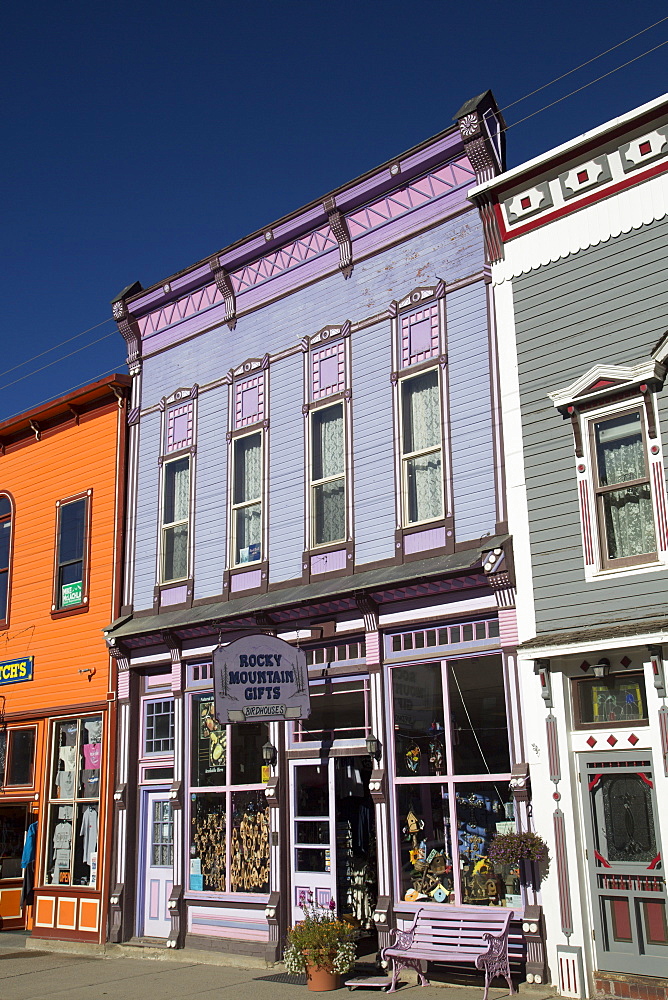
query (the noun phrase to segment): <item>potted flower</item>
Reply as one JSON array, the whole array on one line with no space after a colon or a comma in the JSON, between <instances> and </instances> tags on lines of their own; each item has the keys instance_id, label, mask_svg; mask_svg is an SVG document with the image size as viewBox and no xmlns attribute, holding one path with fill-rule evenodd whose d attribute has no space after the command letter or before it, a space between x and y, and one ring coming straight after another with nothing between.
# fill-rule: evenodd
<instances>
[{"instance_id":1,"label":"potted flower","mask_svg":"<svg viewBox=\"0 0 668 1000\"><path fill-rule=\"evenodd\" d=\"M506 865L515 866L519 869L521 881L526 885L531 885L534 889L538 888L542 879L546 877L549 869L549 858L548 845L539 835L533 832L510 832L496 835L490 843L487 853L490 860L497 865Z\"/></svg>"},{"instance_id":2,"label":"potted flower","mask_svg":"<svg viewBox=\"0 0 668 1000\"><path fill-rule=\"evenodd\" d=\"M538 862L545 860L548 855L548 847L546 843L538 834L531 832L512 833L497 834L492 840L488 848L487 855L493 862L503 865L519 864L521 861Z\"/></svg>"},{"instance_id":3,"label":"potted flower","mask_svg":"<svg viewBox=\"0 0 668 1000\"><path fill-rule=\"evenodd\" d=\"M332 899L327 907L314 902L311 890L300 892L299 904L305 917L289 929L284 954L284 962L289 972L305 972L309 990L320 991L337 989L339 974L347 972L352 968L356 957L355 946L352 940L352 929L350 925L337 919L334 914L335 904Z\"/></svg>"}]
</instances>

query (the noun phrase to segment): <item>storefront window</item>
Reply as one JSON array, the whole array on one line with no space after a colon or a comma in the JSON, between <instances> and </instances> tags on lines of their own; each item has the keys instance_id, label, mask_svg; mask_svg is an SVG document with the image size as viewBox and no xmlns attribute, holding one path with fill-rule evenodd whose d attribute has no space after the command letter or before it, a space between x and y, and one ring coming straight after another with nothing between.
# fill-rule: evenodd
<instances>
[{"instance_id":1,"label":"storefront window","mask_svg":"<svg viewBox=\"0 0 668 1000\"><path fill-rule=\"evenodd\" d=\"M400 856L398 865L400 897L409 902L520 906L519 873L509 867L493 866L486 854L493 835L515 829L513 800L509 789L510 761L501 657L484 656L392 668L390 672L394 719L394 749L397 816Z\"/></svg>"},{"instance_id":2,"label":"storefront window","mask_svg":"<svg viewBox=\"0 0 668 1000\"><path fill-rule=\"evenodd\" d=\"M295 726L294 742L331 742L342 739L364 741L368 733L368 678L330 678L310 683L309 687L311 710L309 718L299 721Z\"/></svg>"},{"instance_id":3,"label":"storefront window","mask_svg":"<svg viewBox=\"0 0 668 1000\"><path fill-rule=\"evenodd\" d=\"M49 821L45 861L45 884L96 886L97 864L102 725L102 717L96 716L91 718L69 720L57 723L54 728L51 789L49 808Z\"/></svg>"},{"instance_id":4,"label":"storefront window","mask_svg":"<svg viewBox=\"0 0 668 1000\"><path fill-rule=\"evenodd\" d=\"M214 715L213 695L209 693L191 696L191 765L189 890L194 891L245 893L267 893L269 889L269 812L264 792L262 747L268 740L268 725L263 723L245 723L221 726Z\"/></svg>"},{"instance_id":5,"label":"storefront window","mask_svg":"<svg viewBox=\"0 0 668 1000\"><path fill-rule=\"evenodd\" d=\"M33 786L33 774L36 731L34 727L25 728L4 730L0 731L0 783L8 787L17 786Z\"/></svg>"}]
</instances>

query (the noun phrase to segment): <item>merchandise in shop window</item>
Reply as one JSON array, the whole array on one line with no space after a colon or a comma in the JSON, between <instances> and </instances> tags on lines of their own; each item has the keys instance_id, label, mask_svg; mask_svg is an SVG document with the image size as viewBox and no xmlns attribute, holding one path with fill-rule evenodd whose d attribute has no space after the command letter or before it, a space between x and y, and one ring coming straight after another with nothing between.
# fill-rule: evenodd
<instances>
[{"instance_id":1,"label":"merchandise in shop window","mask_svg":"<svg viewBox=\"0 0 668 1000\"><path fill-rule=\"evenodd\" d=\"M49 815L46 879L47 884L91 886L96 885L99 812L98 808L101 754L102 717L93 717L82 720L70 720L56 724L54 728L53 775Z\"/></svg>"}]
</instances>

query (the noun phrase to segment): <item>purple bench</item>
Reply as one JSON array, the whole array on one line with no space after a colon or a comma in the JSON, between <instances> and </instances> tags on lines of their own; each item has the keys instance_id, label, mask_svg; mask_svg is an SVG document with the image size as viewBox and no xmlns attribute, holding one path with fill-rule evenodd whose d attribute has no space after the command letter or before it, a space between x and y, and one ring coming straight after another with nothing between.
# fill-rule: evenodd
<instances>
[{"instance_id":1,"label":"purple bench","mask_svg":"<svg viewBox=\"0 0 668 1000\"><path fill-rule=\"evenodd\" d=\"M477 968L485 971L485 990L483 1000L487 1000L489 985L497 975L506 978L511 994L515 992L510 974L508 950L509 925L513 910L493 907L459 908L445 904L439 911L421 909L416 913L412 926L406 931L392 930L395 940L382 951L382 961L392 961L392 980L389 992L395 992L399 971L410 966L417 972L422 986L430 985L422 970L422 962L455 963L472 963Z\"/></svg>"}]
</instances>

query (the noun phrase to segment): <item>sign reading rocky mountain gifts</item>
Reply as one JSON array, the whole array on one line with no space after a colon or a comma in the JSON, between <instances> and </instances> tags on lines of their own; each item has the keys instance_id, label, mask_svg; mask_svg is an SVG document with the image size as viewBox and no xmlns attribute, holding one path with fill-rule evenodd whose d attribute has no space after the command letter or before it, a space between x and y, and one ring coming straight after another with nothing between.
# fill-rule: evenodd
<instances>
[{"instance_id":1,"label":"sign reading rocky mountain gifts","mask_svg":"<svg viewBox=\"0 0 668 1000\"><path fill-rule=\"evenodd\" d=\"M275 637L264 634L243 637L225 646L218 646L213 653L215 715L221 724L251 721L282 721L308 718L310 711L307 664L304 652Z\"/></svg>"}]
</instances>

